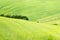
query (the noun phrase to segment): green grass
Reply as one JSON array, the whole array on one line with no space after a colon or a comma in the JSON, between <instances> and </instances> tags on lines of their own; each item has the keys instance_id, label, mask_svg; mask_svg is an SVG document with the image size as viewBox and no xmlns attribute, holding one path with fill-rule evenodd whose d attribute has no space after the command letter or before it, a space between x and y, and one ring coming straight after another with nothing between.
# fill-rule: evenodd
<instances>
[{"instance_id":1,"label":"green grass","mask_svg":"<svg viewBox=\"0 0 60 40\"><path fill-rule=\"evenodd\" d=\"M59 33L60 35L60 27L58 27L56 26L43 23L38 23L30 21L23 20L19 19L14 19L2 17L0 17L0 40L60 40L59 36L60 37Z\"/></svg>"},{"instance_id":2,"label":"green grass","mask_svg":"<svg viewBox=\"0 0 60 40\"><path fill-rule=\"evenodd\" d=\"M43 23L49 22L57 20L60 20L60 14L55 14L57 15L54 15L42 18L43 19L39 19L36 21Z\"/></svg>"},{"instance_id":3,"label":"green grass","mask_svg":"<svg viewBox=\"0 0 60 40\"><path fill-rule=\"evenodd\" d=\"M55 25L59 27L60 25L60 19L58 20L57 20L46 22L45 23L53 25L56 24L58 25Z\"/></svg>"},{"instance_id":4,"label":"green grass","mask_svg":"<svg viewBox=\"0 0 60 40\"><path fill-rule=\"evenodd\" d=\"M13 15L24 15L28 16L30 20L35 21L38 19L39 19L50 16L50 15L59 14L60 14L60 10L59 12L60 8L60 0L0 0L0 14L3 14L8 15L6 14Z\"/></svg>"},{"instance_id":5,"label":"green grass","mask_svg":"<svg viewBox=\"0 0 60 40\"><path fill-rule=\"evenodd\" d=\"M60 14L58 14L50 16L37 20L37 22L45 23L55 25L53 24L58 24L55 26L60 26Z\"/></svg>"},{"instance_id":6,"label":"green grass","mask_svg":"<svg viewBox=\"0 0 60 40\"><path fill-rule=\"evenodd\" d=\"M0 17L0 40L60 40L60 22L59 24L60 20L59 18L60 18L57 14L59 14L60 16L60 0L0 0L0 14L8 15L6 14L13 15L20 15L27 16L31 21L29 21L18 19L8 18L4 17ZM43 22L45 23L41 23L33 22L33 21L37 21L38 20L40 21L38 22ZM56 23L59 25L57 26L51 24L53 24ZM40 18L42 20L39 20ZM48 19L49 22L47 22ZM55 15L57 16L52 16Z\"/></svg>"}]
</instances>

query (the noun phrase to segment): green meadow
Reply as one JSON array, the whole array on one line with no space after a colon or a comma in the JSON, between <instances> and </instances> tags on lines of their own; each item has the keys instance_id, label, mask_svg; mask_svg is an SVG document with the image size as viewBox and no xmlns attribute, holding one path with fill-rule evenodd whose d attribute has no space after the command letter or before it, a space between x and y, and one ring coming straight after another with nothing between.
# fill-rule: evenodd
<instances>
[{"instance_id":1,"label":"green meadow","mask_svg":"<svg viewBox=\"0 0 60 40\"><path fill-rule=\"evenodd\" d=\"M2 16L0 16L0 40L60 40L60 0L0 0L0 15L3 14L5 15L3 16L10 15L10 16L15 15L21 15L26 16L30 19L29 20L17 19L4 17ZM56 24L58 25L55 25Z\"/></svg>"}]
</instances>

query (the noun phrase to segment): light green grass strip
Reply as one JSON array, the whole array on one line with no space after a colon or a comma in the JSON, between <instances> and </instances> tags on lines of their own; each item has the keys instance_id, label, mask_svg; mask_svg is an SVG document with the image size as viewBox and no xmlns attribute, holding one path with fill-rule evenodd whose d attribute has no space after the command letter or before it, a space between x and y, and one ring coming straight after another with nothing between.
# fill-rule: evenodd
<instances>
[{"instance_id":1,"label":"light green grass strip","mask_svg":"<svg viewBox=\"0 0 60 40\"><path fill-rule=\"evenodd\" d=\"M56 15L49 16L41 19L38 19L38 21L44 23L57 20L60 20L60 14L56 14Z\"/></svg>"}]
</instances>

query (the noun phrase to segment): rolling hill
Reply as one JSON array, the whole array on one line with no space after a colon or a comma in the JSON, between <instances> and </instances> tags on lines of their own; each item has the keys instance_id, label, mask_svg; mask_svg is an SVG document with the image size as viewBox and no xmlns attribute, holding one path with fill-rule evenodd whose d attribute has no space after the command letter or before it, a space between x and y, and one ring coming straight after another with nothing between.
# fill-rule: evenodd
<instances>
[{"instance_id":1,"label":"rolling hill","mask_svg":"<svg viewBox=\"0 0 60 40\"><path fill-rule=\"evenodd\" d=\"M54 26L55 25L51 25L44 23L38 23L30 21L23 20L19 19L15 19L3 17L0 17L0 40L60 40L60 34L59 36L60 32L60 27Z\"/></svg>"},{"instance_id":2,"label":"rolling hill","mask_svg":"<svg viewBox=\"0 0 60 40\"><path fill-rule=\"evenodd\" d=\"M60 20L60 14L56 14L51 16L50 16L42 18L43 19L39 19L36 21L43 23L49 22L53 21Z\"/></svg>"},{"instance_id":3,"label":"rolling hill","mask_svg":"<svg viewBox=\"0 0 60 40\"><path fill-rule=\"evenodd\" d=\"M60 22L59 24L60 20L60 0L0 0L0 14L4 14L6 16L7 15L11 15L9 16L14 15L20 15L27 16L29 19L29 21L20 19L16 19L12 18L2 17L0 15L0 40L60 40ZM59 26L53 25L51 24L55 24L56 22L58 25ZM38 19L40 23L37 23L37 21ZM47 21L48 19L48 23Z\"/></svg>"},{"instance_id":4,"label":"rolling hill","mask_svg":"<svg viewBox=\"0 0 60 40\"><path fill-rule=\"evenodd\" d=\"M38 19L39 19L53 15L58 14L60 14L60 10L59 12L60 8L60 0L0 0L0 14L3 14L8 15L6 14L13 15L21 15L28 16L30 20L35 21Z\"/></svg>"}]
</instances>

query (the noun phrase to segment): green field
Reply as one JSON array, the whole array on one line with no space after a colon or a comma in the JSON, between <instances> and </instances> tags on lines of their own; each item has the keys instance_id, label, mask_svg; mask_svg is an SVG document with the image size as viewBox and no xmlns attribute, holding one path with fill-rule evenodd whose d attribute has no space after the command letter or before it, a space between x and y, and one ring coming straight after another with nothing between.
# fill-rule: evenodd
<instances>
[{"instance_id":1,"label":"green field","mask_svg":"<svg viewBox=\"0 0 60 40\"><path fill-rule=\"evenodd\" d=\"M29 20L25 20L19 19L9 18L0 16L0 40L60 40L60 0L0 0L0 15L3 14L4 14L4 16L8 15L12 16L13 15L21 15L26 16L30 19ZM53 24L57 24L58 25L53 25ZM37 23L38 22L40 23Z\"/></svg>"},{"instance_id":2,"label":"green field","mask_svg":"<svg viewBox=\"0 0 60 40\"><path fill-rule=\"evenodd\" d=\"M6 14L13 15L11 14L16 15L24 15L28 16L30 20L35 21L38 19L39 19L52 15L56 14L60 14L60 1L58 0L0 0L0 14L3 14L8 15Z\"/></svg>"},{"instance_id":3,"label":"green field","mask_svg":"<svg viewBox=\"0 0 60 40\"><path fill-rule=\"evenodd\" d=\"M58 27L56 26L43 23L38 23L30 21L21 20L8 18L2 17L0 17L0 40L60 40L60 34L59 36L60 32L60 27Z\"/></svg>"}]
</instances>

